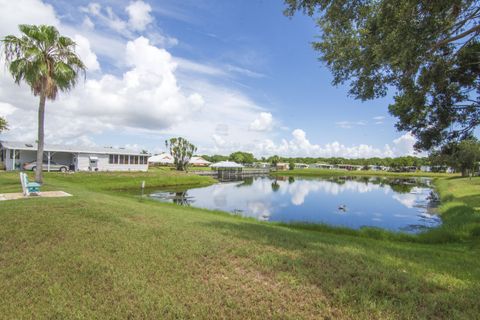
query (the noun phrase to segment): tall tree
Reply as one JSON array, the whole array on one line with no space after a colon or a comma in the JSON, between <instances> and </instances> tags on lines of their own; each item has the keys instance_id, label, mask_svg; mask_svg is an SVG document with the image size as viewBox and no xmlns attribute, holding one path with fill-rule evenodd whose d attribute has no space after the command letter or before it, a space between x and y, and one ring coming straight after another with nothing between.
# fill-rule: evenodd
<instances>
[{"instance_id":1,"label":"tall tree","mask_svg":"<svg viewBox=\"0 0 480 320\"><path fill-rule=\"evenodd\" d=\"M8 130L8 124L6 120L4 118L0 117L0 133L4 131Z\"/></svg>"},{"instance_id":2,"label":"tall tree","mask_svg":"<svg viewBox=\"0 0 480 320\"><path fill-rule=\"evenodd\" d=\"M291 16L298 10L317 18L317 23L321 30L320 40L313 43L314 49L320 51L320 58L332 71L334 85L350 82L350 94L357 99L366 100L385 96L389 89L394 89L394 101L389 107L389 111L399 119L396 126L399 130L411 131L418 139L416 149L428 150L452 141L468 139L480 122L480 80L480 41L480 2L476 0L377 0L346 1L342 0L285 0L286 6L285 14Z\"/></svg>"},{"instance_id":3,"label":"tall tree","mask_svg":"<svg viewBox=\"0 0 480 320\"><path fill-rule=\"evenodd\" d=\"M166 140L165 143L166 147L170 150L170 153L174 159L174 163L177 170L183 171L187 169L190 160L193 155L197 149L194 145L184 138L180 137L176 138L171 138L170 140Z\"/></svg>"},{"instance_id":4,"label":"tall tree","mask_svg":"<svg viewBox=\"0 0 480 320\"><path fill-rule=\"evenodd\" d=\"M433 163L442 165L445 164L450 166L461 172L463 176L473 175L476 171L477 173L480 160L480 142L476 139L473 138L464 140L459 143L452 143L445 145L442 149L432 153L431 157Z\"/></svg>"},{"instance_id":5,"label":"tall tree","mask_svg":"<svg viewBox=\"0 0 480 320\"><path fill-rule=\"evenodd\" d=\"M255 160L254 154L240 151L238 151L231 154L230 153L229 160L239 163L246 164L252 164Z\"/></svg>"},{"instance_id":6,"label":"tall tree","mask_svg":"<svg viewBox=\"0 0 480 320\"><path fill-rule=\"evenodd\" d=\"M44 180L42 170L44 143L44 128L45 106L46 100L55 100L59 91L67 92L74 87L81 72L85 73L86 67L75 53L75 42L67 37L61 36L55 27L44 25L37 26L33 25L20 25L21 37L9 35L2 39L7 66L16 83L26 82L30 87L33 94L39 97L38 122L37 161L37 169L35 175L35 180L40 183Z\"/></svg>"}]
</instances>

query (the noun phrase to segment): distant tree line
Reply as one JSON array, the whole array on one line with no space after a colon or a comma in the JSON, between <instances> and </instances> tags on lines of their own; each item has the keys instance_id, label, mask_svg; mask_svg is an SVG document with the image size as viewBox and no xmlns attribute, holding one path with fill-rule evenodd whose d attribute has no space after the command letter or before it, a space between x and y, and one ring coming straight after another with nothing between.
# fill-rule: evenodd
<instances>
[{"instance_id":1,"label":"distant tree line","mask_svg":"<svg viewBox=\"0 0 480 320\"><path fill-rule=\"evenodd\" d=\"M332 157L328 158L324 157L283 157L276 155L271 156L267 158L265 157L257 158L251 153L239 151L227 155L201 155L206 160L212 162L227 161L227 160L248 165L257 162L263 162L275 165L278 163L299 163L312 164L321 163L334 165L343 164L360 165L365 166L370 165L374 165L390 167L418 167L431 164L431 159L427 157L423 157L407 156L391 158L382 158L378 157L368 158L360 158L352 159L340 157Z\"/></svg>"}]
</instances>

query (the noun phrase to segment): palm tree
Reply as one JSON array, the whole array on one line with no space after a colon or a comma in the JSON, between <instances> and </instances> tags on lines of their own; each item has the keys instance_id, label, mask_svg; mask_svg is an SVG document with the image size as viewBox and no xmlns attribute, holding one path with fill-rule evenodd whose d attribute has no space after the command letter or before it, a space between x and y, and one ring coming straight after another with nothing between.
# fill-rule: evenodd
<instances>
[{"instance_id":1,"label":"palm tree","mask_svg":"<svg viewBox=\"0 0 480 320\"><path fill-rule=\"evenodd\" d=\"M59 90L66 92L74 87L80 72L85 75L86 67L75 53L75 42L67 37L61 36L55 27L44 25L37 26L33 25L18 25L22 34L20 38L9 34L3 40L6 64L16 83L26 82L30 87L34 96L39 96L37 156L37 169L35 175L35 180L40 183L43 181L42 170L44 143L44 127L45 105L46 99L55 100Z\"/></svg>"}]
</instances>

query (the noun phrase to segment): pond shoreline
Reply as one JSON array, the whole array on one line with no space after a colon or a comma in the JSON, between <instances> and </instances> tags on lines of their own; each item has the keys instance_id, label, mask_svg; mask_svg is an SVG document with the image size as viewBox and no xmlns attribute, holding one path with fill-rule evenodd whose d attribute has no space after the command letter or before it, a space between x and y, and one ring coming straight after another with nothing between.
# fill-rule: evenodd
<instances>
[{"instance_id":1,"label":"pond shoreline","mask_svg":"<svg viewBox=\"0 0 480 320\"><path fill-rule=\"evenodd\" d=\"M417 234L436 226L440 220L431 209L431 193L433 189L430 178L423 179L408 177L397 178L389 177L372 177L334 176L317 178L313 177L297 177L297 183L295 177L265 176L261 176L253 178L241 179L230 183L222 182L208 186L181 186L149 189L144 192L156 201L195 207L208 210L221 211L231 215L254 217L258 220L284 225L299 226L309 229L319 228L324 229L340 229L344 228L359 231L370 229L405 234ZM366 202L389 201L390 205L384 204L376 209L371 205L365 204L365 200L354 200L354 204L348 201L349 194L356 195L359 191L362 197L368 196L371 200ZM330 199L330 209L325 208L322 202L315 204L311 202L320 196L328 199L340 197L335 205ZM283 201L290 204L289 210L285 207L274 209L279 203L277 197L285 192L289 193ZM396 214L378 211L382 207L394 208ZM305 211L304 200L317 212ZM348 207L340 208L340 201L347 201ZM280 183L284 192L276 193L274 186L280 188ZM220 201L226 201L223 205L215 202L220 195ZM253 195L249 190L252 186L255 190ZM335 192L330 197L327 192ZM337 213L327 213L334 209ZM234 200L240 197L240 202ZM286 218L290 221L280 221ZM388 194L384 195L383 188ZM244 207L247 202L249 207ZM269 194L258 195L267 192ZM315 221L309 221L312 217Z\"/></svg>"}]
</instances>

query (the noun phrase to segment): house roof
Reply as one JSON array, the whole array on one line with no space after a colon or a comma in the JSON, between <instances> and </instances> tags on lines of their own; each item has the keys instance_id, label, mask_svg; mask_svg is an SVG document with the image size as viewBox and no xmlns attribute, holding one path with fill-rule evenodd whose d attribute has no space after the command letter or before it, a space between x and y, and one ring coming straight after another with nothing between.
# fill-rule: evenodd
<instances>
[{"instance_id":1,"label":"house roof","mask_svg":"<svg viewBox=\"0 0 480 320\"><path fill-rule=\"evenodd\" d=\"M203 164L207 165L212 163L206 160L202 157L192 157L189 162L191 164Z\"/></svg>"},{"instance_id":2,"label":"house roof","mask_svg":"<svg viewBox=\"0 0 480 320\"><path fill-rule=\"evenodd\" d=\"M174 163L174 159L173 158L170 154L164 153L161 154L152 156L148 160L148 162L155 163L172 164Z\"/></svg>"},{"instance_id":3,"label":"house roof","mask_svg":"<svg viewBox=\"0 0 480 320\"><path fill-rule=\"evenodd\" d=\"M210 165L210 167L221 168L243 168L244 166L235 162L227 161L221 161Z\"/></svg>"},{"instance_id":4,"label":"house roof","mask_svg":"<svg viewBox=\"0 0 480 320\"><path fill-rule=\"evenodd\" d=\"M104 154L111 154L134 155L146 155L136 151L122 148L102 147L81 146L71 145L45 144L44 147L44 151L49 152L60 152L81 153ZM35 151L37 150L37 144L35 143L24 142L14 141L0 141L0 144L4 149Z\"/></svg>"}]
</instances>

